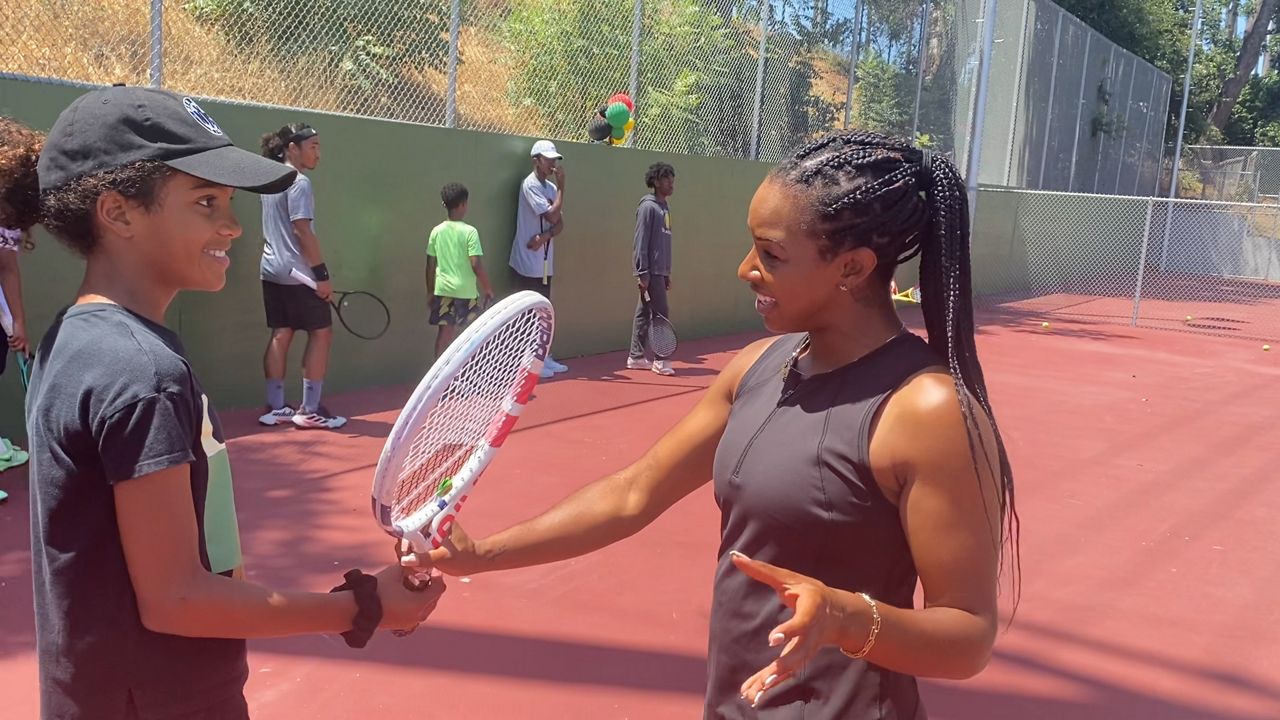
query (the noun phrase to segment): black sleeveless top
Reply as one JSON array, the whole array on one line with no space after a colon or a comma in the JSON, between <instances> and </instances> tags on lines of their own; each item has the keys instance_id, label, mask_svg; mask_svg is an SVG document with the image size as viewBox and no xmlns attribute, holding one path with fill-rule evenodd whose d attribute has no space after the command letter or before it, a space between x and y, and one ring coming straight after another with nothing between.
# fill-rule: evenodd
<instances>
[{"instance_id":1,"label":"black sleeveless top","mask_svg":"<svg viewBox=\"0 0 1280 720\"><path fill-rule=\"evenodd\" d=\"M765 351L742 378L714 462L714 492L721 511L721 536L710 623L708 689L704 717L815 720L919 720L925 717L914 678L851 659L834 647L822 648L801 673L766 693L755 710L738 695L742 683L777 657L780 649L768 647L768 632L792 615L771 588L746 576L729 561L730 550L816 578L832 587L867 593L881 603L906 608L912 607L917 574L896 507L883 495L871 474L868 459L871 421L882 402L910 376L940 361L922 338L906 332L858 360L833 371L805 378L790 368L789 360L805 340L799 335L781 337Z\"/></svg>"}]
</instances>

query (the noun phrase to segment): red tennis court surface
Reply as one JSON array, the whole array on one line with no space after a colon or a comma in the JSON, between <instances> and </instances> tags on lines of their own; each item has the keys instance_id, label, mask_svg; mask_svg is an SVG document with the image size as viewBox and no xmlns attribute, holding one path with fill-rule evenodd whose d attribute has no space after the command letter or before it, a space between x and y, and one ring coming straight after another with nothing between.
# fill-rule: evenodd
<instances>
[{"instance_id":1,"label":"red tennis court surface","mask_svg":"<svg viewBox=\"0 0 1280 720\"><path fill-rule=\"evenodd\" d=\"M993 398L1015 465L1022 522L1023 595L1016 621L1000 638L991 667L972 681L923 683L931 718L937 719L1259 719L1280 717L1280 562L1280 482L1280 352L1264 353L1259 342L1056 320L1047 331L1036 321L995 318L979 336ZM251 643L249 701L258 720L376 717L391 713L418 718L699 718L705 641L718 518L709 486L682 502L640 535L592 556L550 566L454 581L431 624L405 640L381 635L362 653L322 637ZM226 413L250 577L273 586L328 589L348 567L389 561L392 546L368 518L367 493L371 468L407 387L333 398L332 405L355 416L344 435L258 429L248 412ZM686 343L675 379L619 370L621 354L576 360L571 373L545 385L472 500L465 519L471 531L483 534L520 519L633 458L694 403L715 372L747 337ZM20 472L0 476L14 498L0 510L0 689L6 718L36 717L36 699L25 482Z\"/></svg>"},{"instance_id":2,"label":"red tennis court surface","mask_svg":"<svg viewBox=\"0 0 1280 720\"><path fill-rule=\"evenodd\" d=\"M1072 318L1087 322L1097 321L1131 325L1137 310L1137 326L1195 332L1264 341L1280 341L1280 282L1212 275L1165 273L1149 270L1146 275L1136 308L1134 278L1062 280L1062 290L1025 297L995 295L977 298L978 305L992 308L992 314L1007 315L1014 314Z\"/></svg>"}]
</instances>

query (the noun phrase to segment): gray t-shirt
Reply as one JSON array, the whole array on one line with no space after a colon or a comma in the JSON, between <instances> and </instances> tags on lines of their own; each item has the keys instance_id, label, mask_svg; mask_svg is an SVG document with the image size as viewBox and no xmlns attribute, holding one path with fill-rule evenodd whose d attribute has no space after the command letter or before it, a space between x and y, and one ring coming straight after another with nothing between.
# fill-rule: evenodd
<instances>
[{"instance_id":1,"label":"gray t-shirt","mask_svg":"<svg viewBox=\"0 0 1280 720\"><path fill-rule=\"evenodd\" d=\"M533 250L528 248L529 241L536 235L551 228L541 216L551 207L559 193L555 184L549 181L540 181L534 171L521 182L516 221L516 229L511 251L509 264L518 274L532 278L541 278L543 274L544 249L547 262L547 276L554 275L554 241L544 248Z\"/></svg>"},{"instance_id":2,"label":"gray t-shirt","mask_svg":"<svg viewBox=\"0 0 1280 720\"><path fill-rule=\"evenodd\" d=\"M299 284L298 280L291 277L290 272L294 268L310 276L310 267L302 253L298 238L292 225L293 221L303 219L312 220L314 229L314 199L311 182L308 177L299 172L289 189L281 193L261 196L264 245L261 263L261 278L279 284Z\"/></svg>"}]
</instances>

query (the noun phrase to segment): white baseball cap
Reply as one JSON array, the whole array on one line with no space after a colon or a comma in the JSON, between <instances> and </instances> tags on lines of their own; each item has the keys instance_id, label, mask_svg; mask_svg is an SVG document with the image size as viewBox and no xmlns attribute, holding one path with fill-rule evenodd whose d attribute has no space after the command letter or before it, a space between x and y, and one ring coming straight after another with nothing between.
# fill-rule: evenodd
<instances>
[{"instance_id":1,"label":"white baseball cap","mask_svg":"<svg viewBox=\"0 0 1280 720\"><path fill-rule=\"evenodd\" d=\"M533 146L531 152L531 157L541 156L554 159L561 159L563 156L559 154L553 142L546 140L538 140Z\"/></svg>"}]
</instances>

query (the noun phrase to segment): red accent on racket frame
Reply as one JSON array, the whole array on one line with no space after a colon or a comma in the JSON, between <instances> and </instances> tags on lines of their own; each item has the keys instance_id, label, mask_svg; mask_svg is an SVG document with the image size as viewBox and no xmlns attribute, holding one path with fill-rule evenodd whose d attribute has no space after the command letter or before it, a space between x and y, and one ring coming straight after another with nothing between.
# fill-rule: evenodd
<instances>
[{"instance_id":1,"label":"red accent on racket frame","mask_svg":"<svg viewBox=\"0 0 1280 720\"><path fill-rule=\"evenodd\" d=\"M462 495L440 522L437 532L431 535L430 542L434 550L441 547L442 543L439 538L444 537L457 519L457 515L460 511L463 505L469 496Z\"/></svg>"},{"instance_id":2,"label":"red accent on racket frame","mask_svg":"<svg viewBox=\"0 0 1280 720\"><path fill-rule=\"evenodd\" d=\"M539 378L538 374L531 372L526 372L520 383L515 394L516 403L520 405L525 405L532 395Z\"/></svg>"},{"instance_id":3,"label":"red accent on racket frame","mask_svg":"<svg viewBox=\"0 0 1280 720\"><path fill-rule=\"evenodd\" d=\"M494 448L500 448L518 420L520 416L508 413L504 413L499 417L495 418L488 431L488 444Z\"/></svg>"}]
</instances>

